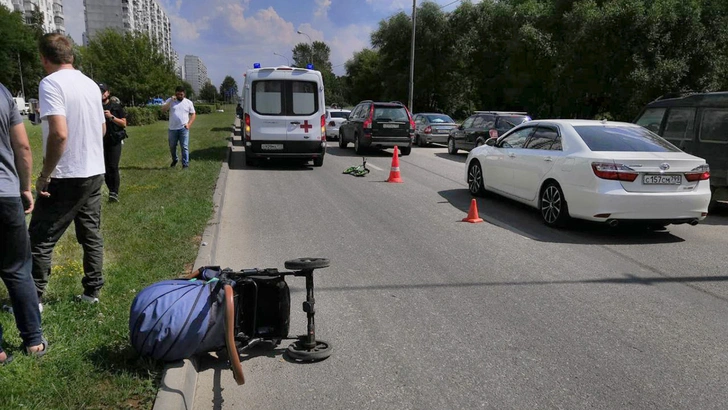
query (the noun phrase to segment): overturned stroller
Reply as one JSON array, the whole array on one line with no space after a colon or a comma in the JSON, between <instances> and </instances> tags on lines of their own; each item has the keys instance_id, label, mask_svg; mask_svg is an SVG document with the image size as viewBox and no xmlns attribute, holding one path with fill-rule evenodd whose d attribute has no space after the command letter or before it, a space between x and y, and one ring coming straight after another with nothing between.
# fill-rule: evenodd
<instances>
[{"instance_id":1,"label":"overturned stroller","mask_svg":"<svg viewBox=\"0 0 728 410\"><path fill-rule=\"evenodd\" d=\"M315 270L328 267L331 263L326 258L302 258L287 261L283 264L288 271L280 271L275 268L234 270L217 267L202 267L187 278L163 281L153 284L139 292L132 303L129 323L131 345L142 355L165 361L174 361L188 358L195 354L223 350L227 350L235 380L240 385L245 382L240 357L242 351L262 341L267 341L278 345L285 339L295 339L288 336L290 320L290 293L285 276L305 277L306 299L302 305L307 317L307 334L298 336L288 347L286 353L293 361L314 362L328 358L332 352L332 344L315 338L315 306L313 274Z\"/></svg>"}]
</instances>

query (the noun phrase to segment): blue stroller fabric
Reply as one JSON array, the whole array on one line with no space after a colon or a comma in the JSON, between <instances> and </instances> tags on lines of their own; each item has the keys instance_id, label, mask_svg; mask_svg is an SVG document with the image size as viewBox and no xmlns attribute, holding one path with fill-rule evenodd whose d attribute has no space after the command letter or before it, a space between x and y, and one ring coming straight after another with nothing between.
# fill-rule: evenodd
<instances>
[{"instance_id":1,"label":"blue stroller fabric","mask_svg":"<svg viewBox=\"0 0 728 410\"><path fill-rule=\"evenodd\" d=\"M188 358L197 353L212 351L225 347L224 316L224 300L223 281L218 280L219 268L203 268L200 279L185 280L181 279L164 281L152 284L138 293L131 305L129 324L131 344L141 355L164 361L175 361Z\"/></svg>"}]
</instances>

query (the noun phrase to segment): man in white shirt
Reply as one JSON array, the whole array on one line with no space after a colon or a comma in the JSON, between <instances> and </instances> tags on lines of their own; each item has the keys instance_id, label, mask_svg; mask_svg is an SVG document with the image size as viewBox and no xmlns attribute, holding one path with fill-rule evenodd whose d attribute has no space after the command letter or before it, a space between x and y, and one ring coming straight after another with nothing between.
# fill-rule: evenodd
<instances>
[{"instance_id":1,"label":"man in white shirt","mask_svg":"<svg viewBox=\"0 0 728 410\"><path fill-rule=\"evenodd\" d=\"M169 111L169 122L168 139L172 160L171 167L175 167L178 162L177 145L179 144L181 148L182 158L182 165L183 169L189 168L189 129L196 118L196 114L193 103L188 99L185 98L185 90L183 86L178 86L175 91L175 96L168 99L161 107L162 111Z\"/></svg>"},{"instance_id":2,"label":"man in white shirt","mask_svg":"<svg viewBox=\"0 0 728 410\"><path fill-rule=\"evenodd\" d=\"M95 82L73 67L73 49L71 41L64 35L54 33L44 35L39 42L41 64L48 75L39 83L39 100L40 116L43 120L43 144L44 156L42 170L36 182L37 199L29 227L33 265L32 269L38 295L42 298L51 270L51 260L54 247L71 223L75 224L76 237L83 250L84 277L81 281L85 292L77 298L88 303L98 303L99 292L104 283L102 274L103 260L103 241L100 230L101 212L101 188L104 183L105 170L103 144L106 122L102 105L101 91Z\"/></svg>"}]
</instances>

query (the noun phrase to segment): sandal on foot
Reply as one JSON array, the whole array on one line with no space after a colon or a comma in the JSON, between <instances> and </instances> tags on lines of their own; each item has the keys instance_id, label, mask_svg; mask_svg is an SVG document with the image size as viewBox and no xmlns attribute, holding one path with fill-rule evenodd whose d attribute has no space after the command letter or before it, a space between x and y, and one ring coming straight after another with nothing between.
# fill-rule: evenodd
<instances>
[{"instance_id":1,"label":"sandal on foot","mask_svg":"<svg viewBox=\"0 0 728 410\"><path fill-rule=\"evenodd\" d=\"M28 356L32 356L38 358L42 357L43 356L47 353L49 347L49 343L45 337L41 337L41 343L43 347L43 349L39 351L33 352L31 352L27 346L25 349L25 351Z\"/></svg>"}]
</instances>

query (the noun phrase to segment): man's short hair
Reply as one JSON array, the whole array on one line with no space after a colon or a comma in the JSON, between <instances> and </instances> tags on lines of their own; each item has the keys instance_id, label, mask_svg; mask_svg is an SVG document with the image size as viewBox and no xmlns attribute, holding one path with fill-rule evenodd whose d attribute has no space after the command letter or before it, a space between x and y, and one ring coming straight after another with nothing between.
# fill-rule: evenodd
<instances>
[{"instance_id":1,"label":"man's short hair","mask_svg":"<svg viewBox=\"0 0 728 410\"><path fill-rule=\"evenodd\" d=\"M49 33L42 36L39 41L39 51L42 56L53 64L72 64L74 60L73 44L67 36L57 33Z\"/></svg>"},{"instance_id":2,"label":"man's short hair","mask_svg":"<svg viewBox=\"0 0 728 410\"><path fill-rule=\"evenodd\" d=\"M175 93L180 92L185 92L185 87L181 86L177 86L175 90Z\"/></svg>"}]
</instances>

